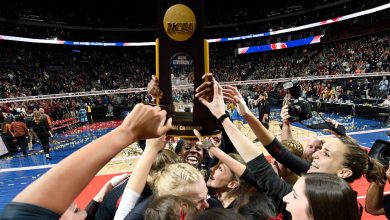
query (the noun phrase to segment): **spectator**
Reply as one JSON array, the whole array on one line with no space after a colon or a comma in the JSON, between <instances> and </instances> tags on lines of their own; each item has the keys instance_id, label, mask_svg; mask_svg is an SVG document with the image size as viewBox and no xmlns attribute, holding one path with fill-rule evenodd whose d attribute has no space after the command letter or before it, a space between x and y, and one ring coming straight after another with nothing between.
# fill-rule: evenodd
<instances>
[{"instance_id":1,"label":"spectator","mask_svg":"<svg viewBox=\"0 0 390 220\"><path fill-rule=\"evenodd\" d=\"M238 127L240 131L243 131L244 129L243 121L243 117L240 115L239 114L237 110L234 106L233 104L233 110L231 116L231 118L234 124Z\"/></svg>"},{"instance_id":2,"label":"spectator","mask_svg":"<svg viewBox=\"0 0 390 220\"><path fill-rule=\"evenodd\" d=\"M4 139L4 142L9 152L12 154L16 153L18 151L13 142L13 138L11 130L11 117L7 117L4 121L2 125L2 131Z\"/></svg>"},{"instance_id":3,"label":"spectator","mask_svg":"<svg viewBox=\"0 0 390 220\"><path fill-rule=\"evenodd\" d=\"M256 101L255 106L259 107L258 108L258 118L261 123L268 129L269 129L269 119L270 109L270 105L267 99L268 99L268 95L265 93L260 93L259 97Z\"/></svg>"},{"instance_id":4,"label":"spectator","mask_svg":"<svg viewBox=\"0 0 390 220\"><path fill-rule=\"evenodd\" d=\"M312 161L313 160L312 155L316 152L322 149L322 147L324 143L325 142L317 137L312 137L314 138L310 138L307 142L307 144L303 152L302 158L308 160L308 161Z\"/></svg>"},{"instance_id":5,"label":"spectator","mask_svg":"<svg viewBox=\"0 0 390 220\"><path fill-rule=\"evenodd\" d=\"M41 111L35 111L34 114L32 127L38 138L40 143L42 146L44 150L45 156L46 159L51 160L50 151L49 139L50 135L50 127L48 122L48 118L41 114Z\"/></svg>"},{"instance_id":6,"label":"spectator","mask_svg":"<svg viewBox=\"0 0 390 220\"><path fill-rule=\"evenodd\" d=\"M27 141L28 135L28 129L26 125L22 116L19 115L15 117L15 121L11 123L11 127L10 131L12 135L12 137L16 139L17 140L17 144L21 149L24 157L27 157L28 155L28 139Z\"/></svg>"},{"instance_id":7,"label":"spectator","mask_svg":"<svg viewBox=\"0 0 390 220\"><path fill-rule=\"evenodd\" d=\"M386 77L387 76L383 76L382 80L380 81L378 85L379 87L380 97L385 97L388 92L388 89L389 83Z\"/></svg>"},{"instance_id":8,"label":"spectator","mask_svg":"<svg viewBox=\"0 0 390 220\"><path fill-rule=\"evenodd\" d=\"M40 112L42 117L46 118L47 124L48 122L49 130L52 130L53 126L52 125L52 120L50 116L46 114L44 108L39 108L39 112Z\"/></svg>"},{"instance_id":9,"label":"spectator","mask_svg":"<svg viewBox=\"0 0 390 220\"><path fill-rule=\"evenodd\" d=\"M390 95L387 95L387 99L385 99L382 103L378 104L378 106L385 107L390 107Z\"/></svg>"}]
</instances>

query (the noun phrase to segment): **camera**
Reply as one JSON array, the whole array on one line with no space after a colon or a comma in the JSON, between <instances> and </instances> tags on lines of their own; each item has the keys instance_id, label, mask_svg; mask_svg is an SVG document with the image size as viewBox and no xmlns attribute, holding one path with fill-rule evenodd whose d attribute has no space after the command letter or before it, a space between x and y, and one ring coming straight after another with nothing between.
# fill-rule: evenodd
<instances>
[{"instance_id":1,"label":"camera","mask_svg":"<svg viewBox=\"0 0 390 220\"><path fill-rule=\"evenodd\" d=\"M306 100L302 98L302 93L301 88L298 81L296 80L292 80L292 81L284 83L283 86L286 91L287 89L290 94L291 94L292 98L288 105L289 107L288 112L290 116L289 121L293 122L305 120L310 119L312 116L311 104Z\"/></svg>"},{"instance_id":2,"label":"camera","mask_svg":"<svg viewBox=\"0 0 390 220\"><path fill-rule=\"evenodd\" d=\"M388 165L389 167L390 153L390 142L378 139L378 140L375 141L370 150L368 155L373 158L377 160L383 165L387 167Z\"/></svg>"}]
</instances>

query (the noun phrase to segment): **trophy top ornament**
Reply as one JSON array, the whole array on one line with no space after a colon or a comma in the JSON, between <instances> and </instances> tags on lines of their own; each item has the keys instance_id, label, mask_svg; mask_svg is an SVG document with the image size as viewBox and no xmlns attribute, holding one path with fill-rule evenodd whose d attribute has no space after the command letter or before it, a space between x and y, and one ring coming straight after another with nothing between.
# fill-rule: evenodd
<instances>
[{"instance_id":1,"label":"trophy top ornament","mask_svg":"<svg viewBox=\"0 0 390 220\"><path fill-rule=\"evenodd\" d=\"M167 9L164 16L163 21L164 29L166 33L171 39L175 41L179 41L179 42L188 40L192 36L195 31L196 27L196 18L194 13L188 6L181 4L175 4Z\"/></svg>"}]
</instances>

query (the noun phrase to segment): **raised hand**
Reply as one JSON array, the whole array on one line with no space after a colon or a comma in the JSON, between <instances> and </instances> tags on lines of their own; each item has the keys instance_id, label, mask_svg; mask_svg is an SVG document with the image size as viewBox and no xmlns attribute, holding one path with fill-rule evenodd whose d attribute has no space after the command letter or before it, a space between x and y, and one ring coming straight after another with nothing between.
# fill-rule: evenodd
<instances>
[{"instance_id":1,"label":"raised hand","mask_svg":"<svg viewBox=\"0 0 390 220\"><path fill-rule=\"evenodd\" d=\"M289 113L288 112L288 107L289 109L288 105L284 105L281 110L280 116L281 116L283 122L288 122L288 120L290 117Z\"/></svg>"},{"instance_id":2,"label":"raised hand","mask_svg":"<svg viewBox=\"0 0 390 220\"><path fill-rule=\"evenodd\" d=\"M168 140L165 134L160 137L151 139L147 139L146 142L146 148L144 149L152 149L158 152L164 149L165 146L169 139Z\"/></svg>"},{"instance_id":3,"label":"raised hand","mask_svg":"<svg viewBox=\"0 0 390 220\"><path fill-rule=\"evenodd\" d=\"M325 129L322 131L330 133L336 136L344 136L346 131L345 127L337 121L333 119L326 119L329 129Z\"/></svg>"},{"instance_id":4,"label":"raised hand","mask_svg":"<svg viewBox=\"0 0 390 220\"><path fill-rule=\"evenodd\" d=\"M171 129L172 125L172 120L170 117L166 122L166 117L167 113L158 106L154 107L142 104L137 104L124 120L122 124L118 127L119 131L123 131L122 134L123 141L128 141L129 143L131 139L130 136L134 137L136 141L142 139L156 138L161 136L165 134Z\"/></svg>"},{"instance_id":5,"label":"raised hand","mask_svg":"<svg viewBox=\"0 0 390 220\"><path fill-rule=\"evenodd\" d=\"M206 99L207 97L211 99L212 99L213 95L213 80L214 78L212 73L205 73L201 78L205 80L200 86L196 88L195 93L196 91L195 97L201 97Z\"/></svg>"},{"instance_id":6,"label":"raised hand","mask_svg":"<svg viewBox=\"0 0 390 220\"><path fill-rule=\"evenodd\" d=\"M237 106L238 113L242 116L243 116L250 111L245 101L240 93L237 88L229 85L225 85L223 89L223 93L225 100L229 101L233 103Z\"/></svg>"},{"instance_id":7,"label":"raised hand","mask_svg":"<svg viewBox=\"0 0 390 220\"><path fill-rule=\"evenodd\" d=\"M216 146L213 141L212 141L208 138L206 138L202 136L201 135L198 130L194 129L193 131L195 135L198 139L197 145L201 146L205 149L208 150L212 147L216 147Z\"/></svg>"},{"instance_id":8,"label":"raised hand","mask_svg":"<svg viewBox=\"0 0 390 220\"><path fill-rule=\"evenodd\" d=\"M235 104L238 104L242 98L242 96L239 92L237 88L229 85L227 85L223 87L223 93L224 99Z\"/></svg>"},{"instance_id":9,"label":"raised hand","mask_svg":"<svg viewBox=\"0 0 390 220\"><path fill-rule=\"evenodd\" d=\"M147 87L148 93L149 94L155 99L156 98L162 98L163 94L164 93L160 90L159 85L159 84L158 80L157 80L155 75L152 75L152 80L149 82Z\"/></svg>"},{"instance_id":10,"label":"raised hand","mask_svg":"<svg viewBox=\"0 0 390 220\"><path fill-rule=\"evenodd\" d=\"M213 98L211 102L210 102L203 98L199 96L195 96L198 97L199 97L199 101L207 107L211 112L214 116L218 118L224 114L225 114L225 106L223 98L222 88L220 84L213 78Z\"/></svg>"}]
</instances>

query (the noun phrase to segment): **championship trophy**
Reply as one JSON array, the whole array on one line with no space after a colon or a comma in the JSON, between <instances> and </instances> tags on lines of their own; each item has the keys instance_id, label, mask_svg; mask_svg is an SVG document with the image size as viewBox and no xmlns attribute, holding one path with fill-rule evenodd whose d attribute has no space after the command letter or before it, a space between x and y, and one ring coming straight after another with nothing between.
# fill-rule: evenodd
<instances>
[{"instance_id":1,"label":"championship trophy","mask_svg":"<svg viewBox=\"0 0 390 220\"><path fill-rule=\"evenodd\" d=\"M156 77L159 82L159 86L163 93L163 97L157 100L157 104L167 111L170 116L173 120L173 128L167 135L188 138L194 138L193 129L197 129L204 136L210 136L219 133L216 119L207 108L194 97L196 88L204 82L202 78L203 74L209 72L209 59L208 42L204 38L204 0L159 0L158 27L159 25L158 36L156 43Z\"/></svg>"}]
</instances>

